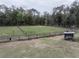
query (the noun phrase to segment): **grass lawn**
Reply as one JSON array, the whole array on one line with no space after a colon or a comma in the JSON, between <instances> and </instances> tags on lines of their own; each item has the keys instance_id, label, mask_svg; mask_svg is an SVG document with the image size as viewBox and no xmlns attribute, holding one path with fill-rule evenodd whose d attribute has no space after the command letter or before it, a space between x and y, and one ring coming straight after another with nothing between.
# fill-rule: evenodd
<instances>
[{"instance_id":1,"label":"grass lawn","mask_svg":"<svg viewBox=\"0 0 79 59\"><path fill-rule=\"evenodd\" d=\"M79 57L79 43L77 42L67 41L63 40L63 36L58 36L56 37L43 38L39 39L26 41L20 41L5 43L0 43L0 57L4 58L2 57L7 58L68 58L66 57L70 58L73 57L74 58Z\"/></svg>"},{"instance_id":2,"label":"grass lawn","mask_svg":"<svg viewBox=\"0 0 79 59\"><path fill-rule=\"evenodd\" d=\"M58 36L54 37L42 38L33 40L23 41L10 42L6 43L0 43L0 58L68 58L66 57L71 58L75 58L79 57L79 38L78 40L79 36L79 33L78 33L76 34L75 35L75 39L77 40L76 42L68 41L63 40L63 37L65 36ZM38 34L42 33L41 34L53 32L54 33L58 32L62 32L66 29L57 27L42 26L20 26L24 32L30 34L28 33L33 34ZM13 26L14 27L0 27L0 35L23 35L23 34L17 27Z\"/></svg>"},{"instance_id":3,"label":"grass lawn","mask_svg":"<svg viewBox=\"0 0 79 59\"><path fill-rule=\"evenodd\" d=\"M23 33L22 31L17 28L17 26L9 26L7 27L0 27L0 35L24 35L24 33L30 34L30 35L35 34L41 34L54 32L54 33L58 32L62 32L66 29L57 27L44 26L20 26L20 28L25 32Z\"/></svg>"}]
</instances>

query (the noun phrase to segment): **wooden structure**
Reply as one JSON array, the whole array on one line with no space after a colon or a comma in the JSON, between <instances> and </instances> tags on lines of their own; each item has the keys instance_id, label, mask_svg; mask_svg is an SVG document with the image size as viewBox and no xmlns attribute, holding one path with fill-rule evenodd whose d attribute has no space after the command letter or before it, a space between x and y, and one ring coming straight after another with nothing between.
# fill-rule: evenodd
<instances>
[{"instance_id":1,"label":"wooden structure","mask_svg":"<svg viewBox=\"0 0 79 59\"><path fill-rule=\"evenodd\" d=\"M64 32L64 39L67 40L74 40L74 33L76 32Z\"/></svg>"}]
</instances>

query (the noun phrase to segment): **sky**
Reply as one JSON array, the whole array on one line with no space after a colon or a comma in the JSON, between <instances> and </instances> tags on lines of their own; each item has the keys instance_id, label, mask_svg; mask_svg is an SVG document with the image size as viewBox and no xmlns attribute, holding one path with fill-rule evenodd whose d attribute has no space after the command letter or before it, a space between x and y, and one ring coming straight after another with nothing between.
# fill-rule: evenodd
<instances>
[{"instance_id":1,"label":"sky","mask_svg":"<svg viewBox=\"0 0 79 59\"><path fill-rule=\"evenodd\" d=\"M20 6L26 9L34 8L41 12L42 12L46 11L51 12L53 8L59 6L63 4L68 5L69 5L75 0L0 0L0 4L4 4L10 7L11 6L13 5L17 7L21 7Z\"/></svg>"}]
</instances>

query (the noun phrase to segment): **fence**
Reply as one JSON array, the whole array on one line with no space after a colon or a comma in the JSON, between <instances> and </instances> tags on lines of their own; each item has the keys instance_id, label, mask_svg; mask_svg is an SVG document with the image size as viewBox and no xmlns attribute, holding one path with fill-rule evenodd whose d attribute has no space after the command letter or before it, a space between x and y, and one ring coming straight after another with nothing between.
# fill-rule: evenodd
<instances>
[{"instance_id":1,"label":"fence","mask_svg":"<svg viewBox=\"0 0 79 59\"><path fill-rule=\"evenodd\" d=\"M0 42L4 42L15 41L19 41L28 40L41 38L54 36L63 35L63 33L46 33L44 34L40 34L28 35L16 35L4 36L0 36Z\"/></svg>"}]
</instances>

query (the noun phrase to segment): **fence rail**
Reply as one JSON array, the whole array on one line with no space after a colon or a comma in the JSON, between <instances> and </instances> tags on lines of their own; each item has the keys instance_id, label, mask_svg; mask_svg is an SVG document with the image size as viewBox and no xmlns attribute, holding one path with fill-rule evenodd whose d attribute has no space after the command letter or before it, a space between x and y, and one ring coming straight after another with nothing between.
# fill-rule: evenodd
<instances>
[{"instance_id":1,"label":"fence rail","mask_svg":"<svg viewBox=\"0 0 79 59\"><path fill-rule=\"evenodd\" d=\"M0 36L0 42L13 41L19 41L28 40L41 38L48 37L56 36L61 35L63 35L63 33L47 33L43 34L39 34L29 35L13 35L7 36L3 35L5 36Z\"/></svg>"}]
</instances>

